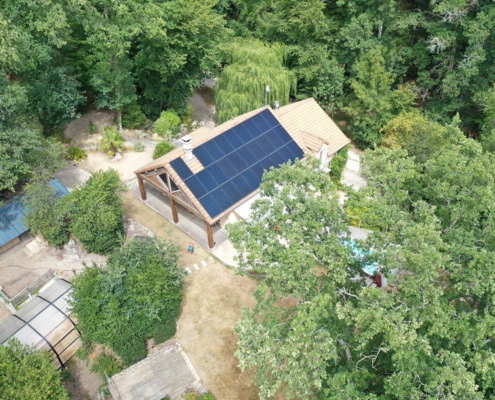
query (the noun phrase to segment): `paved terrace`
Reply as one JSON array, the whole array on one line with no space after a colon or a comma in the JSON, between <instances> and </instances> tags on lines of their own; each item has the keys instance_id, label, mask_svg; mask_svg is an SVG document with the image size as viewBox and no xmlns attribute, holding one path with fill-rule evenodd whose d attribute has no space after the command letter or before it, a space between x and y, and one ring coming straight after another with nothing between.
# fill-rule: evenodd
<instances>
[{"instance_id":1,"label":"paved terrace","mask_svg":"<svg viewBox=\"0 0 495 400\"><path fill-rule=\"evenodd\" d=\"M144 203L176 226L209 251L215 252L228 238L227 232L219 227L218 225L213 227L214 240L215 244L214 248L210 250L208 246L208 242L205 222L179 205L177 204L178 217L179 221L176 225L173 222L173 217L168 197L149 184L144 181L147 196L147 200ZM128 185L133 192L136 198L142 201L136 178L128 182Z\"/></svg>"},{"instance_id":2,"label":"paved terrace","mask_svg":"<svg viewBox=\"0 0 495 400\"><path fill-rule=\"evenodd\" d=\"M199 377L178 343L176 344L167 346L141 361L109 379L109 387L114 400L160 400L167 396L172 400L178 399L182 399L182 395L188 391L193 390L198 391L202 393L206 392L200 381Z\"/></svg>"}]
</instances>

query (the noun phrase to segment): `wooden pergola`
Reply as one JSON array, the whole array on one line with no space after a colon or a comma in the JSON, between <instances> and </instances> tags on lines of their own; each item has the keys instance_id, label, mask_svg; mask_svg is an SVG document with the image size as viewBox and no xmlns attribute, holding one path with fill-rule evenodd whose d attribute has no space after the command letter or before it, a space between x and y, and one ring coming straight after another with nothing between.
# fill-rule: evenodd
<instances>
[{"instance_id":1,"label":"wooden pergola","mask_svg":"<svg viewBox=\"0 0 495 400\"><path fill-rule=\"evenodd\" d=\"M214 248L213 226L219 219L212 222L204 218L199 211L187 197L182 190L173 193L166 189L158 180L157 176L166 175L169 187L171 187L170 179L170 174L166 172L165 167L160 169L151 171L147 173L138 173L136 174L139 186L141 198L144 201L148 200L144 181L150 184L168 197L172 213L173 221L176 225L179 221L179 218L177 208L177 204L185 208L185 209L204 221L206 228L208 243L209 248Z\"/></svg>"}]
</instances>

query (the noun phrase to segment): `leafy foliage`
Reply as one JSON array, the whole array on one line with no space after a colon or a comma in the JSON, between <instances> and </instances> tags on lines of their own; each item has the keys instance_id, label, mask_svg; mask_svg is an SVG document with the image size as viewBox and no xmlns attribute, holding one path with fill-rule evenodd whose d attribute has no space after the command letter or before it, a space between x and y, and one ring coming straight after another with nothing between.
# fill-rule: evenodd
<instances>
[{"instance_id":1,"label":"leafy foliage","mask_svg":"<svg viewBox=\"0 0 495 400\"><path fill-rule=\"evenodd\" d=\"M177 267L178 255L178 248L171 243L151 238L135 238L118 252L109 256L107 266L94 266L85 268L82 273L76 276L73 283L74 287L72 309L79 322L79 327L87 340L108 345L120 356L126 365L132 364L146 357L145 339L155 337L160 342L174 336L176 328L176 319L179 313L183 292L182 271Z\"/></svg>"},{"instance_id":2,"label":"leafy foliage","mask_svg":"<svg viewBox=\"0 0 495 400\"><path fill-rule=\"evenodd\" d=\"M73 160L78 162L82 160L87 158L87 152L83 149L79 147L75 146L72 146L67 149L66 159Z\"/></svg>"},{"instance_id":3,"label":"leafy foliage","mask_svg":"<svg viewBox=\"0 0 495 400\"><path fill-rule=\"evenodd\" d=\"M178 133L181 121L177 113L172 110L162 111L159 118L154 123L155 130L158 135L162 137L166 137L171 138Z\"/></svg>"},{"instance_id":4,"label":"leafy foliage","mask_svg":"<svg viewBox=\"0 0 495 400\"><path fill-rule=\"evenodd\" d=\"M63 146L56 141L44 139L39 130L29 127L7 129L3 129L0 125L0 190L6 189L14 191L15 185L30 178L35 174L41 175L47 177L51 176L55 171L64 165L63 154Z\"/></svg>"},{"instance_id":5,"label":"leafy foliage","mask_svg":"<svg viewBox=\"0 0 495 400\"><path fill-rule=\"evenodd\" d=\"M355 258L346 244L346 217L342 216L329 182L325 183L314 169L304 170L301 165L291 169L285 167L265 174L261 189L262 198L255 203L251 221L244 221L229 228L230 237L240 254L239 265L243 270L258 269L266 276L255 293L257 304L253 309L244 309L236 328L239 339L237 354L242 368L253 368L262 399L272 396L279 389L285 389L288 397L338 399L343 396L365 398L487 398L493 394L493 378L483 370L495 353L495 349L490 340L494 318L490 304L493 295L491 262L494 252L492 195L495 188L493 155L484 151L479 144L454 133L445 148L423 162L417 162L403 149L376 149L365 154L363 169L369 184L358 192L350 193L349 203L360 208L360 217L375 230L366 241L355 241L367 256ZM377 261L388 279L388 286L384 289L367 286L363 279L362 265Z\"/></svg>"},{"instance_id":6,"label":"leafy foliage","mask_svg":"<svg viewBox=\"0 0 495 400\"><path fill-rule=\"evenodd\" d=\"M128 128L135 129L140 128L144 124L146 120L146 116L142 112L140 106L136 103L132 103L124 108L122 116L122 121L123 127Z\"/></svg>"},{"instance_id":7,"label":"leafy foliage","mask_svg":"<svg viewBox=\"0 0 495 400\"><path fill-rule=\"evenodd\" d=\"M138 152L143 152L145 148L144 144L141 142L136 142L134 145L134 150Z\"/></svg>"},{"instance_id":8,"label":"leafy foliage","mask_svg":"<svg viewBox=\"0 0 495 400\"><path fill-rule=\"evenodd\" d=\"M32 182L26 186L23 202L27 210L25 223L33 233L41 232L45 240L52 246L59 248L66 244L69 239L69 227L67 221L64 220L65 214L61 209L56 196L55 189L45 179L39 179Z\"/></svg>"},{"instance_id":9,"label":"leafy foliage","mask_svg":"<svg viewBox=\"0 0 495 400\"><path fill-rule=\"evenodd\" d=\"M109 156L114 156L118 152L122 152L124 147L125 139L114 127L110 126L106 126L104 129L104 134L100 142L100 146L103 151L106 151Z\"/></svg>"},{"instance_id":10,"label":"leafy foliage","mask_svg":"<svg viewBox=\"0 0 495 400\"><path fill-rule=\"evenodd\" d=\"M337 186L339 186L341 181L342 173L345 168L348 158L348 151L351 145L347 145L336 153L331 160L330 169L330 177L333 183Z\"/></svg>"},{"instance_id":11,"label":"leafy foliage","mask_svg":"<svg viewBox=\"0 0 495 400\"><path fill-rule=\"evenodd\" d=\"M112 354L108 354L104 352L94 359L91 365L91 371L99 373L99 374L104 382L106 381L107 377L111 377L115 375L123 370L123 368L121 364Z\"/></svg>"},{"instance_id":12,"label":"leafy foliage","mask_svg":"<svg viewBox=\"0 0 495 400\"><path fill-rule=\"evenodd\" d=\"M0 398L4 399L17 400L31 399L36 400L68 400L69 396L61 381L60 373L56 370L51 361L50 356L46 350L37 350L23 345L14 338L5 345L0 346L0 386Z\"/></svg>"},{"instance_id":13,"label":"leafy foliage","mask_svg":"<svg viewBox=\"0 0 495 400\"><path fill-rule=\"evenodd\" d=\"M153 155L153 159L156 159L166 154L171 151L175 148L170 142L166 141L160 141L156 146Z\"/></svg>"},{"instance_id":14,"label":"leafy foliage","mask_svg":"<svg viewBox=\"0 0 495 400\"><path fill-rule=\"evenodd\" d=\"M116 171L112 169L105 171L94 172L84 185L77 188L67 196L59 200L68 207L70 232L81 242L87 251L100 254L108 254L119 248L123 241L124 230L123 211L122 201L119 193L125 190Z\"/></svg>"},{"instance_id":15,"label":"leafy foliage","mask_svg":"<svg viewBox=\"0 0 495 400\"><path fill-rule=\"evenodd\" d=\"M282 106L288 103L290 90L294 88L295 81L293 75L283 66L285 54L282 46L277 45L269 46L258 40L238 40L228 44L227 52L228 66L224 68L219 78L215 91L215 102L217 110L217 120L221 124L229 119L267 104L272 104L277 99ZM269 91L265 91L268 85Z\"/></svg>"}]
</instances>

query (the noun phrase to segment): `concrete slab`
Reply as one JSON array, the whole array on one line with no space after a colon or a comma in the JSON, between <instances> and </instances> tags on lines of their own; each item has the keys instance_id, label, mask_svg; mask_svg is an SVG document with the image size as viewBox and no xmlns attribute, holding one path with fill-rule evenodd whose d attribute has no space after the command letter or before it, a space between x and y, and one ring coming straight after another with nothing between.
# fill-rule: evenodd
<instances>
[{"instance_id":1,"label":"concrete slab","mask_svg":"<svg viewBox=\"0 0 495 400\"><path fill-rule=\"evenodd\" d=\"M114 400L159 400L168 396L171 400L182 399L182 395L190 390L196 390L202 393L206 392L204 388L200 383L200 379L186 355L181 349L180 344L176 344L165 347L143 360L114 376L109 381L109 387Z\"/></svg>"},{"instance_id":2,"label":"concrete slab","mask_svg":"<svg viewBox=\"0 0 495 400\"><path fill-rule=\"evenodd\" d=\"M185 209L181 206L177 204L177 209L179 218L179 222L175 225L197 242L203 246L209 251L212 251L208 245L207 235L205 222ZM166 195L160 192L152 186L145 182L145 186L147 195L147 199L144 203L169 221L173 223L173 219L169 201ZM213 227L214 240L215 244L213 250L227 240L227 232L217 225ZM137 179L127 181L128 187L132 190L136 198L142 201L139 190Z\"/></svg>"},{"instance_id":3,"label":"concrete slab","mask_svg":"<svg viewBox=\"0 0 495 400\"><path fill-rule=\"evenodd\" d=\"M76 166L69 164L64 168L58 171L54 174L57 179L70 191L74 190L77 187L84 183L91 176L90 173Z\"/></svg>"},{"instance_id":4,"label":"concrete slab","mask_svg":"<svg viewBox=\"0 0 495 400\"><path fill-rule=\"evenodd\" d=\"M235 249L232 244L229 240L226 240L217 246L213 249L212 254L216 257L223 263L231 267L237 268L238 266L237 261L236 263L235 258L238 253Z\"/></svg>"}]
</instances>

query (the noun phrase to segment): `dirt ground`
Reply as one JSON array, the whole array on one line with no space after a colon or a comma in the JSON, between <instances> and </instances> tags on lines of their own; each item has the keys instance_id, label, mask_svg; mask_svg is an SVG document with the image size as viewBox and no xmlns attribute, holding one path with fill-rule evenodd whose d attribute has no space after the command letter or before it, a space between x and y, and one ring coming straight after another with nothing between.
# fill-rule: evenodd
<instances>
[{"instance_id":1,"label":"dirt ground","mask_svg":"<svg viewBox=\"0 0 495 400\"><path fill-rule=\"evenodd\" d=\"M213 393L219 400L258 399L257 389L252 382L252 375L247 372L241 372L237 366L238 361L233 355L237 347L237 338L234 330L235 324L240 317L241 306L254 306L253 292L255 288L255 282L249 278L239 276L216 260L203 248L196 244L194 255L186 253L187 245L192 241L189 237L135 198L130 191L124 194L125 211L127 216L147 227L158 235L175 242L183 248L180 265L190 267L193 272L186 277L186 289L176 337L180 342L199 375L205 387ZM197 263L200 267L199 272L191 267ZM207 268L201 265L202 259L208 263Z\"/></svg>"},{"instance_id":2,"label":"dirt ground","mask_svg":"<svg viewBox=\"0 0 495 400\"><path fill-rule=\"evenodd\" d=\"M68 370L69 376L64 379L64 385L69 392L71 400L92 400L97 399L100 386L104 383L99 374L94 372L91 372L87 366L85 361L79 360L76 355L69 361Z\"/></svg>"}]
</instances>

